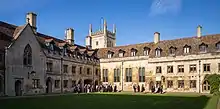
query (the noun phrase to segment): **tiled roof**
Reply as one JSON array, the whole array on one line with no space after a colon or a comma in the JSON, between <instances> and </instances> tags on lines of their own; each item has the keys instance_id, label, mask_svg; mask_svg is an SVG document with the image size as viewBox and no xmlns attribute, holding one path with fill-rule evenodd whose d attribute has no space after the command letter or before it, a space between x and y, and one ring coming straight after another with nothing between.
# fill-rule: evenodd
<instances>
[{"instance_id":1,"label":"tiled roof","mask_svg":"<svg viewBox=\"0 0 220 109\"><path fill-rule=\"evenodd\" d=\"M48 47L46 45L47 42L49 42L53 41L55 44L56 45L54 50L58 50L61 51L59 47L66 45L72 50L68 50L68 53L70 53L76 49L76 48L80 50L81 49L87 49L89 52L88 56L89 55L90 55L96 52L95 50L91 50L83 46L77 44L71 45L66 43L66 41L56 38L52 36L46 35L41 33L37 33L37 38L40 43L41 47L46 48L44 49L48 49ZM16 39L16 37L15 37L17 33L18 33L22 30L24 26L17 26L0 21L0 38L1 36L0 43L0 49L5 49L3 48L7 46L14 40L12 39ZM4 40L7 39L9 40Z\"/></svg>"},{"instance_id":2,"label":"tiled roof","mask_svg":"<svg viewBox=\"0 0 220 109\"><path fill-rule=\"evenodd\" d=\"M199 46L203 43L208 45L207 52L210 53L216 52L216 43L220 42L220 34L215 34L211 35L207 35L199 37L191 37L178 39L170 40L166 40L160 41L156 44L153 42L136 44L123 46L119 46L108 48L103 48L99 49L98 53L98 57L101 58L107 58L107 55L109 51L114 52L113 58L115 58L119 56L119 51L120 49L124 51L125 51L124 56L124 57L128 57L131 56L131 49L133 48L137 50L136 56L143 56L143 52L145 47L151 48L150 49L149 58L155 57L155 50L156 48L160 48L162 50L161 55L161 57L170 56L169 53L169 48L172 47L176 47L175 56L184 55L183 50L184 46L187 45L191 47L189 55L190 54L196 54L200 53Z\"/></svg>"}]
</instances>

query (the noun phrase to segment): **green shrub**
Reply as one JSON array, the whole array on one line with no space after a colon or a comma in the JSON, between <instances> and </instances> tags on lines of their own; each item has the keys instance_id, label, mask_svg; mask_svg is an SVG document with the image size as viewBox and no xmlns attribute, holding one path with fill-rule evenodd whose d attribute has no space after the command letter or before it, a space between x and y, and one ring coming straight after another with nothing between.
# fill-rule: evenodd
<instances>
[{"instance_id":1,"label":"green shrub","mask_svg":"<svg viewBox=\"0 0 220 109\"><path fill-rule=\"evenodd\" d=\"M211 87L210 93L213 94L217 95L216 94L218 95L219 94L220 84L220 75L216 74L212 74L210 75L206 75L205 78L209 83Z\"/></svg>"}]
</instances>

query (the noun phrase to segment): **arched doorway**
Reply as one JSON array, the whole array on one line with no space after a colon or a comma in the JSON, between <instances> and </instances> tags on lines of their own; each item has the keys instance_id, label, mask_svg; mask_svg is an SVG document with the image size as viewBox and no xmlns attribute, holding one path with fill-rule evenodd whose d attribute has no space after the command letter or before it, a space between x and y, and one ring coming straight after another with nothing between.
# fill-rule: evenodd
<instances>
[{"instance_id":1,"label":"arched doorway","mask_svg":"<svg viewBox=\"0 0 220 109\"><path fill-rule=\"evenodd\" d=\"M22 89L21 91L22 85L20 80L16 80L15 85L15 95L17 96L21 96L22 94Z\"/></svg>"},{"instance_id":2,"label":"arched doorway","mask_svg":"<svg viewBox=\"0 0 220 109\"><path fill-rule=\"evenodd\" d=\"M92 80L90 79L85 79L84 82L84 84L88 84L92 85Z\"/></svg>"},{"instance_id":3,"label":"arched doorway","mask_svg":"<svg viewBox=\"0 0 220 109\"><path fill-rule=\"evenodd\" d=\"M203 82L203 91L210 91L210 85L208 81L207 80Z\"/></svg>"},{"instance_id":4,"label":"arched doorway","mask_svg":"<svg viewBox=\"0 0 220 109\"><path fill-rule=\"evenodd\" d=\"M98 80L95 81L95 86L98 85Z\"/></svg>"},{"instance_id":5,"label":"arched doorway","mask_svg":"<svg viewBox=\"0 0 220 109\"><path fill-rule=\"evenodd\" d=\"M149 84L149 90L151 90L154 85L154 82L152 80Z\"/></svg>"},{"instance_id":6,"label":"arched doorway","mask_svg":"<svg viewBox=\"0 0 220 109\"><path fill-rule=\"evenodd\" d=\"M52 93L52 81L51 77L48 77L46 81L46 93Z\"/></svg>"}]
</instances>

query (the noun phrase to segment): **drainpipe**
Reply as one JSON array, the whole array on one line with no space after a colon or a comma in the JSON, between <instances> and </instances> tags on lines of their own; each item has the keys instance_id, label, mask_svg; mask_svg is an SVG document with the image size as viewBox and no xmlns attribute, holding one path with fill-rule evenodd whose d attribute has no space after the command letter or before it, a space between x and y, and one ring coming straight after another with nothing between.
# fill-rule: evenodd
<instances>
[{"instance_id":1,"label":"drainpipe","mask_svg":"<svg viewBox=\"0 0 220 109\"><path fill-rule=\"evenodd\" d=\"M93 63L92 72L92 83L94 89L94 65Z\"/></svg>"},{"instance_id":2,"label":"drainpipe","mask_svg":"<svg viewBox=\"0 0 220 109\"><path fill-rule=\"evenodd\" d=\"M7 89L6 85L7 81L6 83L6 77L7 79L6 74L6 64L7 50L9 48L5 47L4 54L4 61L3 59L4 63L4 67L3 76L4 77L3 80L4 78L3 85L4 83L3 88L4 88L3 91L4 95L6 95L6 87Z\"/></svg>"},{"instance_id":3,"label":"drainpipe","mask_svg":"<svg viewBox=\"0 0 220 109\"><path fill-rule=\"evenodd\" d=\"M63 93L63 57L61 57L61 93Z\"/></svg>"},{"instance_id":4,"label":"drainpipe","mask_svg":"<svg viewBox=\"0 0 220 109\"><path fill-rule=\"evenodd\" d=\"M201 61L199 59L199 93L201 93L201 89L200 85L201 85L200 81L201 75L200 74L201 70L200 66L201 68Z\"/></svg>"},{"instance_id":5,"label":"drainpipe","mask_svg":"<svg viewBox=\"0 0 220 109\"><path fill-rule=\"evenodd\" d=\"M123 70L123 66L124 62L122 60L122 92L124 89L124 79Z\"/></svg>"}]
</instances>

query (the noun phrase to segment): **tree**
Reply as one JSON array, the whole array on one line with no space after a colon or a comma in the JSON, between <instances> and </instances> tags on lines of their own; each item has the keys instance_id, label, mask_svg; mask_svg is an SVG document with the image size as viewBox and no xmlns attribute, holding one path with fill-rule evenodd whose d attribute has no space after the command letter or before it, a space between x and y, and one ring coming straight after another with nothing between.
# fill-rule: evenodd
<instances>
[{"instance_id":1,"label":"tree","mask_svg":"<svg viewBox=\"0 0 220 109\"><path fill-rule=\"evenodd\" d=\"M209 83L211 87L210 93L213 94L218 94L219 93L220 85L220 75L216 74L207 74L205 77L205 81L206 79Z\"/></svg>"}]
</instances>

